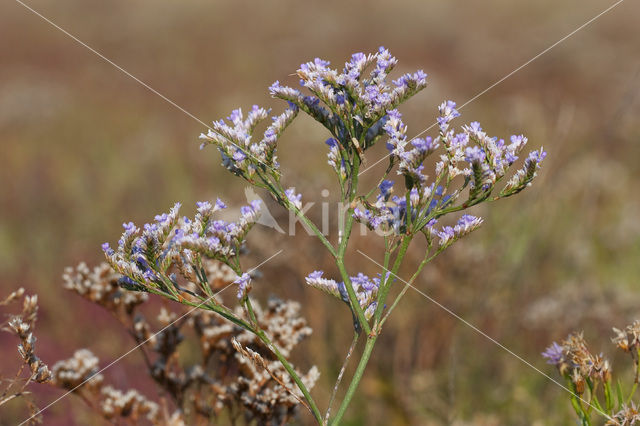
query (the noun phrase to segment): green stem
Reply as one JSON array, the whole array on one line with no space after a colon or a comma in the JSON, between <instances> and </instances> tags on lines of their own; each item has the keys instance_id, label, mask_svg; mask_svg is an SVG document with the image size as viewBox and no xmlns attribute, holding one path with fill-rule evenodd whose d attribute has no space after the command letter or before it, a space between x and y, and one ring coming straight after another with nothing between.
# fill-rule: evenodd
<instances>
[{"instance_id":1,"label":"green stem","mask_svg":"<svg viewBox=\"0 0 640 426\"><path fill-rule=\"evenodd\" d=\"M410 197L410 191L407 191L405 197L405 204L406 226L406 232L409 233L411 232L412 212L412 209Z\"/></svg>"},{"instance_id":2,"label":"green stem","mask_svg":"<svg viewBox=\"0 0 640 426\"><path fill-rule=\"evenodd\" d=\"M314 234L318 237L328 250L334 258L337 256L337 252L333 246L324 235L311 220L306 217L299 209L295 208L295 206L291 206L291 210L299 217L302 222L312 230Z\"/></svg>"},{"instance_id":3,"label":"green stem","mask_svg":"<svg viewBox=\"0 0 640 426\"><path fill-rule=\"evenodd\" d=\"M253 308L250 299L246 296L245 304L250 320L253 324L256 329L259 329L259 327L257 319Z\"/></svg>"},{"instance_id":4,"label":"green stem","mask_svg":"<svg viewBox=\"0 0 640 426\"><path fill-rule=\"evenodd\" d=\"M611 382L607 381L604 383L604 387L605 401L607 410L607 414L612 414L613 412L613 400L611 394L611 388L610 383Z\"/></svg>"},{"instance_id":5,"label":"green stem","mask_svg":"<svg viewBox=\"0 0 640 426\"><path fill-rule=\"evenodd\" d=\"M250 332L254 332L254 328L247 322L237 317L230 311L220 305L214 305L207 303L208 299L203 302L199 303L192 302L184 299L181 301L177 301L180 303L197 308L200 308L215 312L224 318L236 325Z\"/></svg>"},{"instance_id":6,"label":"green stem","mask_svg":"<svg viewBox=\"0 0 640 426\"><path fill-rule=\"evenodd\" d=\"M337 426L344 415L353 397L367 365L376 342L379 330L379 326L373 333L367 332L367 341L356 370L335 418L330 423ZM392 279L387 279L386 271L384 270L378 297L378 305L376 310L374 324L379 320L383 309L386 296L391 285ZM402 244L394 262L391 275L395 275L401 265L412 238L412 236L406 236L403 240ZM389 258L389 250L385 255L385 269L387 269Z\"/></svg>"},{"instance_id":7,"label":"green stem","mask_svg":"<svg viewBox=\"0 0 640 426\"><path fill-rule=\"evenodd\" d=\"M406 254L408 247L413 237L412 235L406 235L403 239L398 253L395 260L391 272L385 267L386 271L383 271L383 276L378 293L376 310L374 314L374 324L377 324L377 329L373 331L377 334L380 330L380 318L381 318L387 296L394 278L397 274ZM389 274L392 277L388 277Z\"/></svg>"},{"instance_id":8,"label":"green stem","mask_svg":"<svg viewBox=\"0 0 640 426\"><path fill-rule=\"evenodd\" d=\"M359 323L362 328L367 335L372 331L367 320L365 316L364 311L361 307L354 289L353 288L350 277L345 267L343 259L339 257L336 261L338 268L345 284L345 287L349 297L350 305L352 310L356 315Z\"/></svg>"},{"instance_id":9,"label":"green stem","mask_svg":"<svg viewBox=\"0 0 640 426\"><path fill-rule=\"evenodd\" d=\"M595 385L590 378L587 378L586 381L589 387L590 395L589 405L587 409L587 413L591 412L592 408L594 408L601 413L604 413L604 409L602 407L596 394L597 392L598 383L596 381Z\"/></svg>"},{"instance_id":10,"label":"green stem","mask_svg":"<svg viewBox=\"0 0 640 426\"><path fill-rule=\"evenodd\" d=\"M349 204L345 220L346 222L340 239L336 257L336 265L339 270L347 291L351 308L364 331L369 334L371 329L358 300L349 275L344 264L344 259L354 220L352 215L354 208ZM359 157L355 155L352 175L350 185L350 191L348 200L350 204L356 198L357 191L357 187L359 164Z\"/></svg>"},{"instance_id":11,"label":"green stem","mask_svg":"<svg viewBox=\"0 0 640 426\"><path fill-rule=\"evenodd\" d=\"M356 370L335 418L331 421L331 425L338 425L345 413L352 399L365 370L378 336L368 336L366 344L362 355Z\"/></svg>"},{"instance_id":12,"label":"green stem","mask_svg":"<svg viewBox=\"0 0 640 426\"><path fill-rule=\"evenodd\" d=\"M336 257L336 252L334 247L312 221L303 214L301 210L298 209L289 202L285 195L283 190L280 186L276 189L275 185L260 173L258 173L262 181L268 186L268 190L274 195L279 203L289 210L294 212L307 227L313 231L313 232L326 247L333 257Z\"/></svg>"},{"instance_id":13,"label":"green stem","mask_svg":"<svg viewBox=\"0 0 640 426\"><path fill-rule=\"evenodd\" d=\"M591 424L590 418L586 412L585 412L583 407L581 403L581 399L578 394L576 386L571 379L568 378L567 380L569 387L573 391L572 393L571 402L575 412L582 422L583 426L590 426Z\"/></svg>"},{"instance_id":14,"label":"green stem","mask_svg":"<svg viewBox=\"0 0 640 426\"><path fill-rule=\"evenodd\" d=\"M327 409L324 419L323 425L327 425L330 417L331 409L341 382L345 372L346 368L360 336L361 335L355 331L353 339L339 373L330 398Z\"/></svg>"},{"instance_id":15,"label":"green stem","mask_svg":"<svg viewBox=\"0 0 640 426\"><path fill-rule=\"evenodd\" d=\"M627 406L629 404L633 396L636 391L638 386L638 382L635 382L627 399L626 402Z\"/></svg>"},{"instance_id":16,"label":"green stem","mask_svg":"<svg viewBox=\"0 0 640 426\"><path fill-rule=\"evenodd\" d=\"M428 256L429 251L427 248L427 253L415 272L405 285L392 304L389 308L384 316L380 322L380 327L387 321L391 313L395 308L411 286L426 265L428 263L439 254L443 250L438 250L436 253L429 257Z\"/></svg>"},{"instance_id":17,"label":"green stem","mask_svg":"<svg viewBox=\"0 0 640 426\"><path fill-rule=\"evenodd\" d=\"M300 390L308 403L312 413L319 425L324 421L322 415L315 402L304 383L302 381L295 370L280 351L275 344L273 344L264 331L259 329L254 331L255 333L266 346L271 350L281 363Z\"/></svg>"}]
</instances>

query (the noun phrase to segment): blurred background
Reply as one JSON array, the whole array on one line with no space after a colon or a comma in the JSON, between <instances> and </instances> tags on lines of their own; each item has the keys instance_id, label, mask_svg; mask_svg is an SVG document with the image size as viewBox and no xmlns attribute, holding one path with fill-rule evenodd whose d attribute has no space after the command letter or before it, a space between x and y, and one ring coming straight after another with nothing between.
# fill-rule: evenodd
<instances>
[{"instance_id":1,"label":"blurred background","mask_svg":"<svg viewBox=\"0 0 640 426\"><path fill-rule=\"evenodd\" d=\"M610 344L612 325L620 328L640 316L640 166L640 3L628 0L464 108L459 123L479 120L491 135L526 134L532 149L543 145L549 154L535 185L517 197L474 210L486 219L484 226L426 268L416 286L554 378L558 375L539 355L550 342L582 329L593 350L614 359L614 373L623 374L630 362ZM15 2L6 0L0 7L0 181L0 286L3 295L21 286L39 294L38 353L48 363L70 356L78 347L89 347L106 363L133 347L131 339L108 314L61 288L63 267L85 261L92 265L102 261L101 242L118 240L122 221L144 222L181 200L184 214L192 214L194 201L219 197L236 207L245 202L244 183L223 170L216 149L199 150L198 134L205 128ZM402 107L411 137L434 122L440 101L453 98L460 105L614 3L597 0L481 1L260 2L185 0L34 2L28 4L205 122L227 116L237 106L247 109L255 103L281 111L284 105L270 98L266 87L276 80L296 83L290 75L303 62L320 56L340 68L353 51L373 52L383 44L400 60L395 75L420 68L429 74L429 87ZM437 425L441 424L522 425L571 424L571 408L562 389L416 293L410 293L386 327L345 425ZM351 339L351 317L343 305L304 285L304 276L314 269L331 268L321 244L299 228L295 238L257 228L251 239L247 268L261 262L282 247L286 251L263 267L264 279L255 286L259 298L277 294L300 301L315 334L297 349L296 362L304 368L316 363L323 374L314 391L323 406ZM330 189L329 203L339 194L326 160L323 129L305 117L296 121L278 147L286 183L302 191L304 201L318 200L321 189ZM45 412L45 424L100 424L79 399L69 396ZM141 360L133 353L104 374L119 389L138 387L154 398L153 388L139 371ZM1 370L14 371L18 363L14 337L1 335ZM355 245L379 260L382 240L373 235L356 239ZM14 424L27 416L18 403L3 408L0 424ZM349 260L351 270L375 275L376 267L356 252ZM36 400L42 407L63 393L45 386L33 386ZM409 276L422 254L416 245L401 276ZM364 173L363 180L373 186L384 165ZM288 216L274 207L271 211L286 230ZM385 153L382 145L368 156L370 164ZM318 203L310 216L320 217ZM310 421L302 412L300 423Z\"/></svg>"}]
</instances>

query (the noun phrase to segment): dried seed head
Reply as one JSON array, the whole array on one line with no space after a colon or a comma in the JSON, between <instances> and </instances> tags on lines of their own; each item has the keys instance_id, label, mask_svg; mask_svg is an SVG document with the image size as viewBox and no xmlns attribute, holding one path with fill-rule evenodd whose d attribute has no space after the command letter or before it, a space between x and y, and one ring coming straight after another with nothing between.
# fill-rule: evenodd
<instances>
[{"instance_id":1,"label":"dried seed head","mask_svg":"<svg viewBox=\"0 0 640 426\"><path fill-rule=\"evenodd\" d=\"M92 352L87 349L80 349L74 353L73 357L63 361L59 361L52 367L53 378L53 382L58 386L69 390L77 388L79 385L84 384L90 389L96 389L103 383L103 376L98 374L99 368L99 360Z\"/></svg>"}]
</instances>

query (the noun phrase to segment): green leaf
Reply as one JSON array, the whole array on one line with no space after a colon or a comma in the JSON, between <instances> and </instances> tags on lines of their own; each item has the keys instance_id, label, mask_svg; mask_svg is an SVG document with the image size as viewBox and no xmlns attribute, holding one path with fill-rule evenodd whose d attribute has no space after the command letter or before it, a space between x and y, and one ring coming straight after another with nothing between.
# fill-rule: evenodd
<instances>
[{"instance_id":1,"label":"green leaf","mask_svg":"<svg viewBox=\"0 0 640 426\"><path fill-rule=\"evenodd\" d=\"M616 383L616 396L618 403L618 410L622 409L623 405L624 405L623 392L621 383L619 379L618 379Z\"/></svg>"}]
</instances>

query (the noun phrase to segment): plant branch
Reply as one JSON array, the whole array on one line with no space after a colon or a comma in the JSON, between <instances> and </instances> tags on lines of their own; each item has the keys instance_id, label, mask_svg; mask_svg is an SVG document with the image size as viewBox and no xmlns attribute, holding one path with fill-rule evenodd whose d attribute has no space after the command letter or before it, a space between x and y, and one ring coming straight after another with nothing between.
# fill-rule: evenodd
<instances>
[{"instance_id":1,"label":"plant branch","mask_svg":"<svg viewBox=\"0 0 640 426\"><path fill-rule=\"evenodd\" d=\"M331 409L335 398L344 374L349 361L352 355L360 335L357 331L354 335L353 339L346 356L333 389L328 405L323 424L327 426L330 416Z\"/></svg>"}]
</instances>

